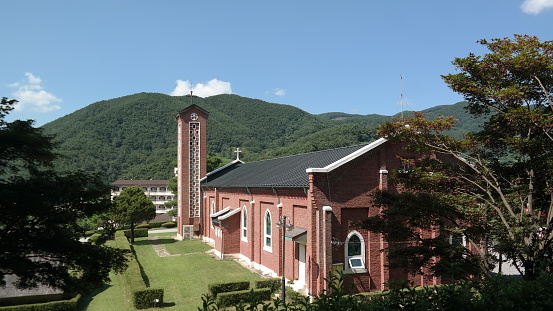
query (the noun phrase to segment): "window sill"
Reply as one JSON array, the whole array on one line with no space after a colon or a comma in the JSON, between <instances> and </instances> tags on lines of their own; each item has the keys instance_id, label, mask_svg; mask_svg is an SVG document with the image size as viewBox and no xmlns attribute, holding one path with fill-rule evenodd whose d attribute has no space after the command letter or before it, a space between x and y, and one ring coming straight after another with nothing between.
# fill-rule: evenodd
<instances>
[{"instance_id":1,"label":"window sill","mask_svg":"<svg viewBox=\"0 0 553 311\"><path fill-rule=\"evenodd\" d=\"M263 250L267 252L272 253L272 248L265 246L264 245Z\"/></svg>"},{"instance_id":2,"label":"window sill","mask_svg":"<svg viewBox=\"0 0 553 311\"><path fill-rule=\"evenodd\" d=\"M351 269L346 269L342 272L345 274L358 274L367 273L368 271L367 269L363 268L352 268L354 269L349 268Z\"/></svg>"}]
</instances>

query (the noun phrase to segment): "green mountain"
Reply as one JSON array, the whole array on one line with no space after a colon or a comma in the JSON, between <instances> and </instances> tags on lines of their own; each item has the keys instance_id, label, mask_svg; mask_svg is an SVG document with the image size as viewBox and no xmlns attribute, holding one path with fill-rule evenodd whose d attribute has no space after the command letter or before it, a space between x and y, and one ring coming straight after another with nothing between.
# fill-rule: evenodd
<instances>
[{"instance_id":1,"label":"green mountain","mask_svg":"<svg viewBox=\"0 0 553 311\"><path fill-rule=\"evenodd\" d=\"M375 115L355 115L340 113L328 113L315 116L293 106L272 103L229 94L213 96L205 98L183 96L177 97L155 93L140 93L118 98L97 102L47 124L43 126L45 133L55 135L58 151L62 156L56 164L60 169L79 170L102 173L108 183L118 179L167 179L173 176L172 162L176 157L177 126L174 118L179 111L194 103L210 112L208 127L208 151L209 155L230 159L234 157L233 149L239 146L242 151L241 159L248 161L344 146L375 140L374 126L391 118L387 116ZM464 102L453 105L435 107L424 112L429 116L438 115L453 115L460 120L459 131L473 130L481 121L472 122L463 111Z\"/></svg>"}]
</instances>

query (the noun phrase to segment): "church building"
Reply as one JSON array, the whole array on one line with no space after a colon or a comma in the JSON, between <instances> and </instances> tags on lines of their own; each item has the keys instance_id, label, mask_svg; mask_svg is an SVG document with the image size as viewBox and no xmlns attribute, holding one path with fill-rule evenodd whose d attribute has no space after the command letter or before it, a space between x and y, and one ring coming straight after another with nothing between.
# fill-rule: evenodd
<instances>
[{"instance_id":1,"label":"church building","mask_svg":"<svg viewBox=\"0 0 553 311\"><path fill-rule=\"evenodd\" d=\"M417 285L434 285L440 282L439 278L428 276L409 276L402 271L389 269L386 254L380 250L387 248L386 242L380 234L349 228L350 222L379 214L382 207L373 205L369 195L375 190L394 190L388 183L388 173L403 166L402 158L417 158L416 154L407 153L400 145L394 144L382 138L371 143L246 163L240 160L238 154L236 160L212 172L206 172L207 128L208 112L195 105L191 105L177 114L178 135L178 233L180 238L199 237L213 246L218 257L239 259L249 266L273 277L284 276L295 290L305 295L316 295L328 288L326 280L332 271L342 271L355 292L363 292L384 290L386 282L393 279L410 279Z\"/></svg>"}]
</instances>

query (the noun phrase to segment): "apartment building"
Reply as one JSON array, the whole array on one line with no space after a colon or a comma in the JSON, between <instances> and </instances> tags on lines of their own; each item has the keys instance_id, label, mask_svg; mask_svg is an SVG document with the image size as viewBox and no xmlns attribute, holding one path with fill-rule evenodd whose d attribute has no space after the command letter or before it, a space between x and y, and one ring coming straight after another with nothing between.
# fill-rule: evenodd
<instances>
[{"instance_id":1,"label":"apartment building","mask_svg":"<svg viewBox=\"0 0 553 311\"><path fill-rule=\"evenodd\" d=\"M168 180L116 180L112 185L112 189L111 196L112 198L120 194L125 188L133 186L137 186L141 187L144 191L145 195L150 198L156 207L156 214L163 214L172 209L177 207L170 207L168 208L163 204L169 201L175 199L175 197L172 192L168 188Z\"/></svg>"}]
</instances>

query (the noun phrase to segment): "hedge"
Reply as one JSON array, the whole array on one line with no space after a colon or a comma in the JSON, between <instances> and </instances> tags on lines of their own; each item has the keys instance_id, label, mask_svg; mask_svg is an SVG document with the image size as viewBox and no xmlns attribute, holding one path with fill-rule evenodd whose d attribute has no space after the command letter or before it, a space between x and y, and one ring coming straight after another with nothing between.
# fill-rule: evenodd
<instances>
[{"instance_id":1,"label":"hedge","mask_svg":"<svg viewBox=\"0 0 553 311\"><path fill-rule=\"evenodd\" d=\"M134 229L134 236L135 238L144 237L148 237L148 229L146 228L143 228L139 229ZM131 238L131 231L130 229L128 230L123 230L124 234L128 239Z\"/></svg>"},{"instance_id":2,"label":"hedge","mask_svg":"<svg viewBox=\"0 0 553 311\"><path fill-rule=\"evenodd\" d=\"M156 222L152 223L149 223L149 227L152 228L158 228L162 227L162 225L166 222Z\"/></svg>"},{"instance_id":3,"label":"hedge","mask_svg":"<svg viewBox=\"0 0 553 311\"><path fill-rule=\"evenodd\" d=\"M256 301L260 302L265 301L269 301L271 298L271 289L267 288L261 288L259 289L243 290L239 291L225 292L220 293L217 297L218 304L223 307L235 306L241 303L247 303L251 301Z\"/></svg>"},{"instance_id":4,"label":"hedge","mask_svg":"<svg viewBox=\"0 0 553 311\"><path fill-rule=\"evenodd\" d=\"M148 228L150 228L150 224L146 223L144 224L140 224L135 227L135 229L146 228L150 229Z\"/></svg>"},{"instance_id":5,"label":"hedge","mask_svg":"<svg viewBox=\"0 0 553 311\"><path fill-rule=\"evenodd\" d=\"M135 291L133 293L133 305L138 309L144 309L154 307L161 307L163 304L164 289L156 288L158 289L152 288L147 288L147 289Z\"/></svg>"},{"instance_id":6,"label":"hedge","mask_svg":"<svg viewBox=\"0 0 553 311\"><path fill-rule=\"evenodd\" d=\"M279 278L272 278L268 279L263 279L255 281L255 283L254 287L257 289L263 288L267 288L271 289L271 293L275 293L279 290L281 289L281 284L282 280Z\"/></svg>"},{"instance_id":7,"label":"hedge","mask_svg":"<svg viewBox=\"0 0 553 311\"><path fill-rule=\"evenodd\" d=\"M159 288L151 288L147 287L142 276L140 266L136 258L131 258L128 263L128 267L123 274L126 281L127 282L132 293L133 306L137 309L143 309L162 306L163 301L164 290ZM121 231L118 231L115 236L115 241L118 248L132 250L132 246L128 241ZM154 302L156 298L159 302Z\"/></svg>"},{"instance_id":8,"label":"hedge","mask_svg":"<svg viewBox=\"0 0 553 311\"><path fill-rule=\"evenodd\" d=\"M221 293L237 291L248 290L250 287L250 282L248 281L237 281L239 282L217 283L212 283L208 285L208 290L211 295L215 298Z\"/></svg>"},{"instance_id":9,"label":"hedge","mask_svg":"<svg viewBox=\"0 0 553 311\"><path fill-rule=\"evenodd\" d=\"M170 221L172 222L167 222L162 224L161 227L166 228L173 228L177 226L177 224L178 223L174 222Z\"/></svg>"},{"instance_id":10,"label":"hedge","mask_svg":"<svg viewBox=\"0 0 553 311\"><path fill-rule=\"evenodd\" d=\"M67 300L63 300L44 303L31 304L12 306L8 306L0 307L0 311L75 311L78 303L81 297L80 294L75 297L71 299Z\"/></svg>"}]
</instances>

